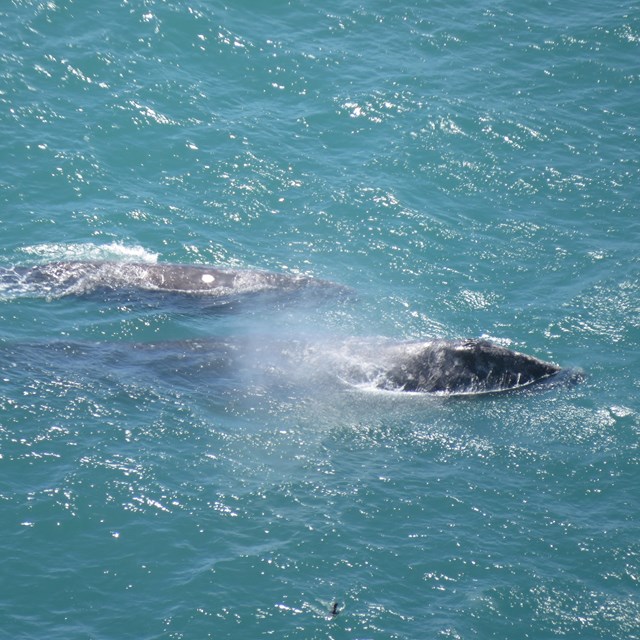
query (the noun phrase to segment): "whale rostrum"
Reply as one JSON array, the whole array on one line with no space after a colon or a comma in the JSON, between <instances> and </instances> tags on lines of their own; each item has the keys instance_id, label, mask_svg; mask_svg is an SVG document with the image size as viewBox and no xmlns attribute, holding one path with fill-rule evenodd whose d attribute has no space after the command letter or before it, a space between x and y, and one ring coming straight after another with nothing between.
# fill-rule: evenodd
<instances>
[{"instance_id":1,"label":"whale rostrum","mask_svg":"<svg viewBox=\"0 0 640 640\"><path fill-rule=\"evenodd\" d=\"M472 394L489 393L521 388L551 378L562 370L558 365L495 344L483 339L435 340L424 343L416 343L393 349L388 365L376 379L376 385L379 389L438 394Z\"/></svg>"}]
</instances>

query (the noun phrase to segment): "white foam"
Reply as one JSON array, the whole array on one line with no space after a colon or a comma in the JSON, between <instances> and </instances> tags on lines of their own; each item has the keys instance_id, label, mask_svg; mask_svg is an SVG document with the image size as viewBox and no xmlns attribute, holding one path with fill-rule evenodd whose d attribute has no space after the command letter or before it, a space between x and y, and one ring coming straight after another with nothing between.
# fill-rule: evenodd
<instances>
[{"instance_id":1,"label":"white foam","mask_svg":"<svg viewBox=\"0 0 640 640\"><path fill-rule=\"evenodd\" d=\"M44 261L94 261L111 260L111 261L156 263L160 254L149 251L138 245L128 246L118 242L113 242L108 244L100 245L92 243L45 243L22 248L21 252L40 258Z\"/></svg>"}]
</instances>

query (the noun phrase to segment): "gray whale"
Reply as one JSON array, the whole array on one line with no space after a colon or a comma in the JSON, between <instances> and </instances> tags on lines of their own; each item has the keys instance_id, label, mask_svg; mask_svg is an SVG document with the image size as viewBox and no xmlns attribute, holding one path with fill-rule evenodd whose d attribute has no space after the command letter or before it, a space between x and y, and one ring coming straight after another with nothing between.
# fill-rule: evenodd
<instances>
[{"instance_id":1,"label":"gray whale","mask_svg":"<svg viewBox=\"0 0 640 640\"><path fill-rule=\"evenodd\" d=\"M50 263L28 267L21 266L0 270L0 281L16 288L21 287L24 291L57 297L68 295L85 295L100 291L134 291L164 293L168 294L175 293L213 298L267 292L293 292L308 288L346 291L347 288L328 281L295 274L287 274L256 270L219 269L210 266L169 264L96 261L70 261Z\"/></svg>"},{"instance_id":2,"label":"gray whale","mask_svg":"<svg viewBox=\"0 0 640 640\"><path fill-rule=\"evenodd\" d=\"M574 383L582 379L582 373L495 344L483 339L449 340L440 339L423 342L396 342L371 338L322 341L270 341L267 337L248 341L238 340L198 340L178 342L136 344L134 351L167 355L170 351L175 359L188 367L189 354L201 360L211 358L226 370L258 371L272 373L279 372L286 377L310 384L327 379L339 380L351 387L365 390L449 396L492 394L558 381Z\"/></svg>"},{"instance_id":3,"label":"gray whale","mask_svg":"<svg viewBox=\"0 0 640 640\"><path fill-rule=\"evenodd\" d=\"M308 392L312 389L329 389L332 394L338 386L364 391L379 391L398 395L471 396L521 390L529 387L582 381L581 372L556 365L494 344L485 340L433 340L425 342L396 342L373 338L298 340L271 339L267 336L246 336L233 338L154 342L71 342L0 344L1 362L40 362L49 371L62 367L87 376L108 374L127 379L150 375L173 388L177 385L191 389L213 389L228 385L237 390L238 385L301 386Z\"/></svg>"}]
</instances>

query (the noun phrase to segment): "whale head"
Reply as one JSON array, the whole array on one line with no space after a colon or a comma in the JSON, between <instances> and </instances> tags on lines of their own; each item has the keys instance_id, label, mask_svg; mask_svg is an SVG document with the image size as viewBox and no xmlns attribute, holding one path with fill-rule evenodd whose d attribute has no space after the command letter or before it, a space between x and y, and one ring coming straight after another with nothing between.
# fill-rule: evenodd
<instances>
[{"instance_id":1,"label":"whale head","mask_svg":"<svg viewBox=\"0 0 640 640\"><path fill-rule=\"evenodd\" d=\"M449 395L491 393L521 388L550 378L562 370L559 366L494 344L484 340L469 340L455 341L435 340L405 354L400 354L380 379L377 386L383 389Z\"/></svg>"}]
</instances>

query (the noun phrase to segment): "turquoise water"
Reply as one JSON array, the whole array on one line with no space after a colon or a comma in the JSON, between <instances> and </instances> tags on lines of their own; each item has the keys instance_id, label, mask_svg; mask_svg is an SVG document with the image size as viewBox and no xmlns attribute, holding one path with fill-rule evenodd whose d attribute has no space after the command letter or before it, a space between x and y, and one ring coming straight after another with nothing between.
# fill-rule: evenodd
<instances>
[{"instance_id":1,"label":"turquoise water","mask_svg":"<svg viewBox=\"0 0 640 640\"><path fill-rule=\"evenodd\" d=\"M640 638L639 388L640 12L637 2L388 2L218 2L17 0L0 7L0 267L73 259L198 263L302 273L339 282L357 290L357 299L266 300L209 311L78 296L54 298L6 290L0 294L0 636L10 638L84 639L161 638L580 638ZM366 393L309 372L314 365L221 373L205 354L182 354L179 346L133 351L130 344L228 337L254 344L313 339L331 347L352 336L400 340L481 336L586 373L580 386L463 400Z\"/></svg>"}]
</instances>

